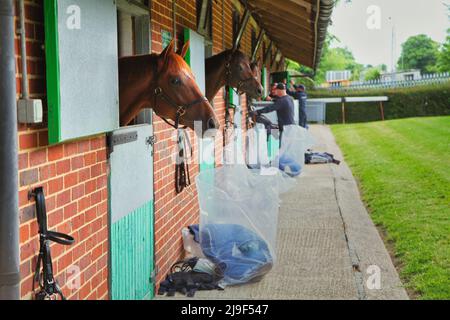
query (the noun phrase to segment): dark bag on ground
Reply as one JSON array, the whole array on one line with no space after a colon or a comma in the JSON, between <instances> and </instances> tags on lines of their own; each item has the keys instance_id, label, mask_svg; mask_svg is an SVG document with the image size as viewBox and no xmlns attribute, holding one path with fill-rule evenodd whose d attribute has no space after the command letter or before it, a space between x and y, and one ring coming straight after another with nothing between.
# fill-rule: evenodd
<instances>
[{"instance_id":1,"label":"dark bag on ground","mask_svg":"<svg viewBox=\"0 0 450 320\"><path fill-rule=\"evenodd\" d=\"M305 163L308 164L322 164L333 163L337 165L339 165L341 161L334 159L334 155L324 152L326 153L313 152L309 152L305 154Z\"/></svg>"},{"instance_id":2,"label":"dark bag on ground","mask_svg":"<svg viewBox=\"0 0 450 320\"><path fill-rule=\"evenodd\" d=\"M215 275L203 272L198 272L193 270L198 262L199 258L193 258L191 259L177 262L171 267L171 272L161 284L158 293L159 295L163 295L167 294L168 297L172 297L178 292L187 296L188 297L194 297L196 292L200 290L223 290L223 288L219 286L219 282L223 277L219 274Z\"/></svg>"}]
</instances>

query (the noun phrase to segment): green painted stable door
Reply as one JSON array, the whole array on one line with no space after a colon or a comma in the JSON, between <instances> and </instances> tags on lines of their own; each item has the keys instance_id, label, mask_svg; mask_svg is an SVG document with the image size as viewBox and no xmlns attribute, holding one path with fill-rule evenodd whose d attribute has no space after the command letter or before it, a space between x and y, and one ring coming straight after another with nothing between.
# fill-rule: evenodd
<instances>
[{"instance_id":1,"label":"green painted stable door","mask_svg":"<svg viewBox=\"0 0 450 320\"><path fill-rule=\"evenodd\" d=\"M153 129L151 125L141 125L117 130L109 135L109 145L113 147L110 156L109 197L110 206L110 295L112 300L135 300L152 299L154 295L154 285L152 277L154 269L154 216L153 193L153 148L152 143Z\"/></svg>"}]
</instances>

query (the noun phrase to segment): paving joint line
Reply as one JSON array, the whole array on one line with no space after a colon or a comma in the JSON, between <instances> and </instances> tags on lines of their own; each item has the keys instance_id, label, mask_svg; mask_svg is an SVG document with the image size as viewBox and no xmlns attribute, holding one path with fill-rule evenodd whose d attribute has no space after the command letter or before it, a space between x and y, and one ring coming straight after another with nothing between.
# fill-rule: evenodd
<instances>
[{"instance_id":1,"label":"paving joint line","mask_svg":"<svg viewBox=\"0 0 450 320\"><path fill-rule=\"evenodd\" d=\"M334 175L333 179L334 189L334 193L339 212L340 217L342 221L344 235L348 251L354 274L355 282L357 288L358 294L358 300L367 300L367 296L364 287L364 278L362 273L360 269L360 260L356 250L354 248L349 239L346 222L345 221L339 201L337 190L337 179Z\"/></svg>"}]
</instances>

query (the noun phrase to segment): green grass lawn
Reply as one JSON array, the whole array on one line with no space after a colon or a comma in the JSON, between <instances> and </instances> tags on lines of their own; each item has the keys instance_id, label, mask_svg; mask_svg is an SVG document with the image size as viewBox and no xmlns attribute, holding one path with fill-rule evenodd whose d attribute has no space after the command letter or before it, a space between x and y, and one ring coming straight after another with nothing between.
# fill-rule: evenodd
<instances>
[{"instance_id":1,"label":"green grass lawn","mask_svg":"<svg viewBox=\"0 0 450 320\"><path fill-rule=\"evenodd\" d=\"M418 118L359 124L332 126L333 132L354 174L359 181L364 200L369 208L373 221L386 231L385 241L392 242L395 256L400 263L400 274L405 285L417 294L419 299L450 299L450 117L437 117L435 118Z\"/></svg>"}]
</instances>

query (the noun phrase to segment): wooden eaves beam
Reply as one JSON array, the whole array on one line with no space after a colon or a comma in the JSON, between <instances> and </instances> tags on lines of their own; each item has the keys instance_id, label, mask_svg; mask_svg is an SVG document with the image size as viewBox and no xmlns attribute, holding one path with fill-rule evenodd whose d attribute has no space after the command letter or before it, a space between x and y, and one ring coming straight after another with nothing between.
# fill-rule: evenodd
<instances>
[{"instance_id":1,"label":"wooden eaves beam","mask_svg":"<svg viewBox=\"0 0 450 320\"><path fill-rule=\"evenodd\" d=\"M277 55L278 55L280 50L277 48L274 55L273 56L271 60L270 67L271 69L274 64L276 60Z\"/></svg>"},{"instance_id":2,"label":"wooden eaves beam","mask_svg":"<svg viewBox=\"0 0 450 320\"><path fill-rule=\"evenodd\" d=\"M264 57L263 64L266 64L269 58L272 51L273 43L272 39L269 44L268 48L266 48L266 52L264 53Z\"/></svg>"},{"instance_id":3,"label":"wooden eaves beam","mask_svg":"<svg viewBox=\"0 0 450 320\"><path fill-rule=\"evenodd\" d=\"M287 27L284 28L279 26L272 25L272 26L265 28L266 29L268 34L272 37L276 36L279 39L289 38L293 39L289 42L295 41L299 41L312 47L314 46L314 42L312 38L313 37L304 37L301 33L297 32L291 28Z\"/></svg>"},{"instance_id":4,"label":"wooden eaves beam","mask_svg":"<svg viewBox=\"0 0 450 320\"><path fill-rule=\"evenodd\" d=\"M313 30L313 23L309 21L298 19L300 18L288 13L284 14L285 13L273 12L273 13L266 11L255 11L255 15L259 16L260 20L264 21L268 24L272 25L273 24L279 25L281 21L288 21L289 24L293 26L300 31L311 33L311 30Z\"/></svg>"},{"instance_id":5,"label":"wooden eaves beam","mask_svg":"<svg viewBox=\"0 0 450 320\"><path fill-rule=\"evenodd\" d=\"M264 29L261 28L256 45L252 53L251 60L253 62L256 60L256 56L259 50L263 40L265 32L264 33Z\"/></svg>"},{"instance_id":6,"label":"wooden eaves beam","mask_svg":"<svg viewBox=\"0 0 450 320\"><path fill-rule=\"evenodd\" d=\"M249 9L247 8L246 8L241 22L238 34L233 45L233 49L237 49L238 48L247 25L251 16L251 13Z\"/></svg>"},{"instance_id":7,"label":"wooden eaves beam","mask_svg":"<svg viewBox=\"0 0 450 320\"><path fill-rule=\"evenodd\" d=\"M302 20L307 21L312 19L312 15L301 7L289 1L285 0L281 1L265 0L251 0L249 2L255 11L257 12L262 10L268 12L273 13L280 12L288 14L292 16L296 17L297 20Z\"/></svg>"}]
</instances>

